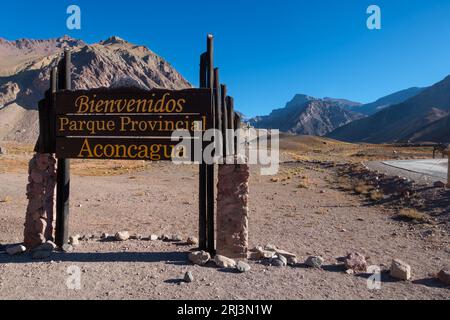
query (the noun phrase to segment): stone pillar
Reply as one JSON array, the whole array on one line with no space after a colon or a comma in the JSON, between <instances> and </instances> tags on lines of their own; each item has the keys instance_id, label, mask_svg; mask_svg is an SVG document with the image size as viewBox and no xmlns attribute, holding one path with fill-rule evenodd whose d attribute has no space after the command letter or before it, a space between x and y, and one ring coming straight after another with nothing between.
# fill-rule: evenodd
<instances>
[{"instance_id":1,"label":"stone pillar","mask_svg":"<svg viewBox=\"0 0 450 320\"><path fill-rule=\"evenodd\" d=\"M56 160L52 154L44 154L36 153L29 163L29 175L27 189L28 204L26 214L24 234L24 244L28 249L32 249L49 240L53 240L54 229L55 203L56 169Z\"/></svg>"},{"instance_id":2,"label":"stone pillar","mask_svg":"<svg viewBox=\"0 0 450 320\"><path fill-rule=\"evenodd\" d=\"M218 172L217 218L217 240L216 244L217 250L217 254L232 258L247 258L248 246L248 198L249 188L248 184L249 178L249 168L248 164L236 164L234 165L220 165Z\"/></svg>"}]
</instances>

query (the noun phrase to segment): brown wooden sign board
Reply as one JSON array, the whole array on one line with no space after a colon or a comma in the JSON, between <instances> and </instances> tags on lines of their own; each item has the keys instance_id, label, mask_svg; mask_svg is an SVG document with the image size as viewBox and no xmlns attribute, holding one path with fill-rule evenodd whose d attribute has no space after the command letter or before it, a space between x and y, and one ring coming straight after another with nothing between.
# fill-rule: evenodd
<instances>
[{"instance_id":1,"label":"brown wooden sign board","mask_svg":"<svg viewBox=\"0 0 450 320\"><path fill-rule=\"evenodd\" d=\"M180 142L171 140L172 133L177 130L188 131L191 135L196 132L201 132L213 128L212 93L210 89L189 89L176 91L159 89L150 90L128 89L97 89L86 91L59 91L53 95L55 110L56 158L93 159L154 160L171 160L173 155L180 156L184 153L174 147Z\"/></svg>"}]
</instances>

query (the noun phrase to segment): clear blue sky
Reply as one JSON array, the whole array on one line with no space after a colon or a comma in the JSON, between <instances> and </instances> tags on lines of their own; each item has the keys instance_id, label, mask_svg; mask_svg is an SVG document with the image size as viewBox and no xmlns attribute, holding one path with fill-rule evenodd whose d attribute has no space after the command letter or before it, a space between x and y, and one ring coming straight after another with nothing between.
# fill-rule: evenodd
<instances>
[{"instance_id":1,"label":"clear blue sky","mask_svg":"<svg viewBox=\"0 0 450 320\"><path fill-rule=\"evenodd\" d=\"M239 109L249 116L267 114L274 108L281 107L298 92L320 97L327 96L369 102L389 93L409 87L430 85L450 74L450 0L285 0L281 1L251 0L178 0L129 0L123 1L51 0L33 1L3 1L0 5L0 36L10 40L21 38L50 38L66 34L93 43L115 34L137 44L145 45L166 59L194 85L198 83L198 56L204 50L206 33L213 33L216 38L216 62L221 70L221 81L227 83ZM71 31L66 28L66 9L69 4L78 4L82 11L82 31ZM382 30L372 31L366 28L366 9L371 4L378 4L382 11Z\"/></svg>"}]
</instances>

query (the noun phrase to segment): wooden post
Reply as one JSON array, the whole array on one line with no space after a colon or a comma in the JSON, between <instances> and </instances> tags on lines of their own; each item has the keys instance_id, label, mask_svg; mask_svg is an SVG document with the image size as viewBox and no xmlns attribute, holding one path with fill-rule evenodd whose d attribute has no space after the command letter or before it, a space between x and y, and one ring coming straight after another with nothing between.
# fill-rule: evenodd
<instances>
[{"instance_id":1,"label":"wooden post","mask_svg":"<svg viewBox=\"0 0 450 320\"><path fill-rule=\"evenodd\" d=\"M222 129L222 112L221 101L222 103L221 94L221 90L219 78L219 69L215 67L214 72L214 104L216 115L216 127L220 132Z\"/></svg>"},{"instance_id":2,"label":"wooden post","mask_svg":"<svg viewBox=\"0 0 450 320\"><path fill-rule=\"evenodd\" d=\"M60 247L68 243L69 221L69 205L70 183L70 159L58 159L57 174L57 196L56 209L57 211L56 216L56 244ZM60 62L59 74L58 89L63 90L71 90L71 52L67 49L65 50L64 59Z\"/></svg>"},{"instance_id":3,"label":"wooden post","mask_svg":"<svg viewBox=\"0 0 450 320\"><path fill-rule=\"evenodd\" d=\"M228 125L227 108L227 104L226 100L227 94L227 89L226 85L221 84L221 106L222 122L222 126L223 146L223 155L226 160L227 154L228 156L227 145L227 133Z\"/></svg>"},{"instance_id":4,"label":"wooden post","mask_svg":"<svg viewBox=\"0 0 450 320\"><path fill-rule=\"evenodd\" d=\"M206 187L207 183L207 173L206 166L202 158L199 168L199 250L207 250L207 241L206 243L207 235L207 191ZM200 58L200 88L207 88L207 82L206 78L207 72L207 66L206 53L203 53ZM203 141L202 152L206 144Z\"/></svg>"},{"instance_id":5,"label":"wooden post","mask_svg":"<svg viewBox=\"0 0 450 320\"><path fill-rule=\"evenodd\" d=\"M215 254L215 183L214 164L209 164L211 165L207 165L207 251L211 254ZM207 35L207 61L208 65L207 70L207 85L213 92L214 86L214 49L213 40L214 40L212 35ZM216 108L213 106L213 128L216 128L216 116L215 112Z\"/></svg>"},{"instance_id":6,"label":"wooden post","mask_svg":"<svg viewBox=\"0 0 450 320\"><path fill-rule=\"evenodd\" d=\"M228 123L228 127L230 130L234 130L234 99L231 97L227 97L227 111ZM234 155L236 151L234 145L234 141L230 141L229 144L230 149L229 152L230 155Z\"/></svg>"}]
</instances>

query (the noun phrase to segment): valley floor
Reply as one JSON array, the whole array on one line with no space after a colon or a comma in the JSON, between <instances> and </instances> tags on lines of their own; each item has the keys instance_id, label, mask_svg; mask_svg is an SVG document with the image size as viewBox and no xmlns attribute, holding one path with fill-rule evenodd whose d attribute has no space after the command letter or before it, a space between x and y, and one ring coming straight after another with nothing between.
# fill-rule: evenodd
<instances>
[{"instance_id":1,"label":"valley floor","mask_svg":"<svg viewBox=\"0 0 450 320\"><path fill-rule=\"evenodd\" d=\"M95 239L82 242L73 253L55 253L50 259L39 262L32 261L27 254L13 258L0 253L0 299L450 299L450 289L434 279L436 273L450 263L450 238L448 232L435 226L410 224L393 220L393 212L386 208L369 205L360 197L337 190L328 177L334 172L293 162L283 164L278 178L260 176L257 168L252 168L250 187L250 246L272 244L297 254L301 263L310 255L321 255L326 259L322 270L309 269L302 266L278 268L251 261L251 271L242 274L206 267L192 266L187 259L187 253L194 248L181 244L154 241L132 240L125 242L99 242L99 235L104 232L113 234L124 229L146 237L152 234L177 234L185 238L197 235L197 190L198 184L197 168L193 166L176 167L168 163L153 163L144 170L113 176L92 177L73 175L72 182L70 224L70 234L95 235ZM23 173L2 172L0 176L0 199L8 196L8 201L0 204L0 244L21 243L26 204L25 189L28 177ZM408 282L396 282L383 272L381 290L368 290L367 275L346 275L337 259L355 250L369 257L369 263L387 270L393 258L400 258L412 266L413 280ZM81 290L69 290L66 285L68 270L72 265L81 268ZM186 271L191 271L195 281L188 284L179 281Z\"/></svg>"}]
</instances>

